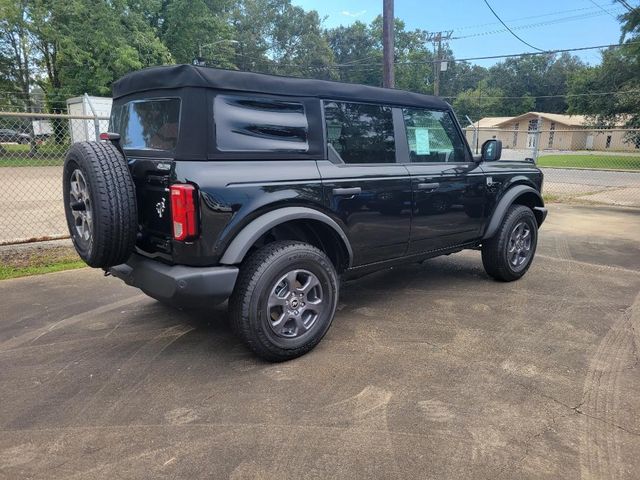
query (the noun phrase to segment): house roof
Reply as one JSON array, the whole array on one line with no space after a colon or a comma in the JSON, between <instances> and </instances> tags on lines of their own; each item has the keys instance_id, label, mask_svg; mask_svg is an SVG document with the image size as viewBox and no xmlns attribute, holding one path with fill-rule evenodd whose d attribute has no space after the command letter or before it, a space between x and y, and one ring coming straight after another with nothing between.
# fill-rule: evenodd
<instances>
[{"instance_id":1,"label":"house roof","mask_svg":"<svg viewBox=\"0 0 640 480\"><path fill-rule=\"evenodd\" d=\"M596 128L586 115L569 115L530 111L515 117L485 117L476 122L467 126L467 128L476 128L479 122L480 128L513 128L513 123L518 123L525 122L531 119L542 117L544 126L545 130L548 126L544 121L561 124L567 127L576 128L582 127L589 128ZM628 116L620 116L614 124L619 127L623 127L628 119Z\"/></svg>"},{"instance_id":2,"label":"house roof","mask_svg":"<svg viewBox=\"0 0 640 480\"><path fill-rule=\"evenodd\" d=\"M586 115L570 115L539 112L531 111L518 116L506 118L506 119L495 126L502 126L506 123L519 122L517 121L525 120L530 117L539 117L545 120L573 127L581 127L587 125Z\"/></svg>"},{"instance_id":3,"label":"house roof","mask_svg":"<svg viewBox=\"0 0 640 480\"><path fill-rule=\"evenodd\" d=\"M487 128L494 127L510 120L515 117L485 117L473 123L468 125L467 128Z\"/></svg>"},{"instance_id":4,"label":"house roof","mask_svg":"<svg viewBox=\"0 0 640 480\"><path fill-rule=\"evenodd\" d=\"M379 103L402 106L411 106L444 110L449 110L450 106L440 98L401 90L330 81L261 74L188 65L175 65L148 68L127 74L113 84L113 95L114 99L135 93L164 89L176 89L186 87L202 88L305 97L314 97L341 100Z\"/></svg>"}]
</instances>

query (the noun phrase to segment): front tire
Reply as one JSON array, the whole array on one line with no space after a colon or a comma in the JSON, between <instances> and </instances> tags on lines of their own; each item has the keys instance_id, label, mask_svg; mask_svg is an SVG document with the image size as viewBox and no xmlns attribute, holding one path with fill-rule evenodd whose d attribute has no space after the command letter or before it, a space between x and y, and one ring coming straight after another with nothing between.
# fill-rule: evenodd
<instances>
[{"instance_id":1,"label":"front tire","mask_svg":"<svg viewBox=\"0 0 640 480\"><path fill-rule=\"evenodd\" d=\"M537 244L537 232L538 228L536 219L531 209L522 205L512 205L507 212L496 234L482 245L482 260L486 273L497 280L506 282L520 279L528 270L534 257Z\"/></svg>"},{"instance_id":2,"label":"front tire","mask_svg":"<svg viewBox=\"0 0 640 480\"><path fill-rule=\"evenodd\" d=\"M242 265L236 286L230 301L230 316L233 329L251 350L265 360L277 362L296 358L312 350L322 339L332 323L338 299L338 277L334 266L322 251L306 243L291 241L278 241L269 244L253 253Z\"/></svg>"}]
</instances>

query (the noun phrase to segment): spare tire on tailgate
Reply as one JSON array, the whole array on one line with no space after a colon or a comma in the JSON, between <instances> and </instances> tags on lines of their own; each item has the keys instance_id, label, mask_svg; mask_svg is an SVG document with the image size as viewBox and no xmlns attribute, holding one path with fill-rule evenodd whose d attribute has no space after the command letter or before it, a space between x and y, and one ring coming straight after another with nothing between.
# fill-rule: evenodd
<instances>
[{"instance_id":1,"label":"spare tire on tailgate","mask_svg":"<svg viewBox=\"0 0 640 480\"><path fill-rule=\"evenodd\" d=\"M135 188L126 160L120 151L111 142L78 142L71 147L65 159L63 173L63 195L66 219L73 243L80 257L91 267L106 268L123 263L127 260L134 249L138 227Z\"/></svg>"}]
</instances>

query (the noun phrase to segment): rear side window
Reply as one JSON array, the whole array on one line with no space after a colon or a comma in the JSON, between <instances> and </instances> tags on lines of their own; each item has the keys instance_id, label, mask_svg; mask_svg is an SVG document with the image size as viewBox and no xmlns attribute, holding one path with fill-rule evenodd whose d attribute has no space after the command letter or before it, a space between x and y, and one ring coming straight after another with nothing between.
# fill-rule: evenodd
<instances>
[{"instance_id":1,"label":"rear side window","mask_svg":"<svg viewBox=\"0 0 640 480\"><path fill-rule=\"evenodd\" d=\"M464 142L455 126L452 117L448 112L420 109L404 108L403 113L405 122L411 162L432 162L436 163L451 162L464 162L468 161Z\"/></svg>"},{"instance_id":2,"label":"rear side window","mask_svg":"<svg viewBox=\"0 0 640 480\"><path fill-rule=\"evenodd\" d=\"M304 106L301 102L254 97L223 95L217 95L214 100L214 114L216 145L217 149L222 152L307 152L309 148L308 132L309 128Z\"/></svg>"},{"instance_id":3,"label":"rear side window","mask_svg":"<svg viewBox=\"0 0 640 480\"><path fill-rule=\"evenodd\" d=\"M175 149L178 138L181 101L177 98L160 98L147 100L133 101L114 107L111 117L111 125L110 129L120 134L121 138L120 143L124 149L170 151Z\"/></svg>"},{"instance_id":4,"label":"rear side window","mask_svg":"<svg viewBox=\"0 0 640 480\"><path fill-rule=\"evenodd\" d=\"M378 105L329 101L324 104L327 135L328 142L335 150L346 164L387 163L395 163L395 147L392 111L389 107Z\"/></svg>"}]
</instances>

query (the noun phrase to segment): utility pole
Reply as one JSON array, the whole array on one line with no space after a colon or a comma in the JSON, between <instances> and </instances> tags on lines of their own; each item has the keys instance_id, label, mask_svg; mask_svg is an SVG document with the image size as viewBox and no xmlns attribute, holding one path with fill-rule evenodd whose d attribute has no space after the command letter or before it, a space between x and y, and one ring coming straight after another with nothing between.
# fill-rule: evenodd
<instances>
[{"instance_id":1,"label":"utility pole","mask_svg":"<svg viewBox=\"0 0 640 480\"><path fill-rule=\"evenodd\" d=\"M440 93L440 74L442 70L443 59L442 56L442 42L450 40L454 31L442 31L440 32L429 33L426 40L432 42L434 45L435 62L434 63L434 95L438 96Z\"/></svg>"},{"instance_id":2,"label":"utility pole","mask_svg":"<svg viewBox=\"0 0 640 480\"><path fill-rule=\"evenodd\" d=\"M383 0L383 86L387 88L395 88L394 67L394 0Z\"/></svg>"}]
</instances>

